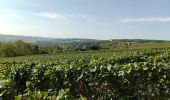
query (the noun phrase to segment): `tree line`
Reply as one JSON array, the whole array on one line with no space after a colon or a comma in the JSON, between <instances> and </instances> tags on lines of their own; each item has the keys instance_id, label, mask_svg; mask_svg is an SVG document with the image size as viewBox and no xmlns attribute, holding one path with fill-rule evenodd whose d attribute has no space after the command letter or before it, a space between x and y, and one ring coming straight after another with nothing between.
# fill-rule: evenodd
<instances>
[{"instance_id":1,"label":"tree line","mask_svg":"<svg viewBox=\"0 0 170 100\"><path fill-rule=\"evenodd\" d=\"M66 46L66 47L55 45L43 46L39 46L35 44L26 42L21 41L23 40L19 40L15 42L0 43L0 57L8 57L23 56L31 55L42 54L53 54L65 52L83 51L92 50L97 50L101 49L97 46L92 45L88 46L84 46L83 48L74 48Z\"/></svg>"},{"instance_id":2,"label":"tree line","mask_svg":"<svg viewBox=\"0 0 170 100\"><path fill-rule=\"evenodd\" d=\"M115 43L113 42L108 42L102 43L97 45L91 44L78 45L74 47L68 46L60 46L56 44L55 45L39 46L35 44L26 42L21 41L23 40L19 40L15 42L1 43L0 44L0 57L7 57L24 56L30 55L43 54L54 54L68 52L86 51L99 50L110 50L118 48L118 49L121 48L127 48L127 44L122 42Z\"/></svg>"},{"instance_id":3,"label":"tree line","mask_svg":"<svg viewBox=\"0 0 170 100\"><path fill-rule=\"evenodd\" d=\"M37 45L31 43L27 43L20 40L19 40L15 42L4 43L0 43L0 56L3 57L9 57L20 56L33 55L38 54L40 53L39 48Z\"/></svg>"}]
</instances>

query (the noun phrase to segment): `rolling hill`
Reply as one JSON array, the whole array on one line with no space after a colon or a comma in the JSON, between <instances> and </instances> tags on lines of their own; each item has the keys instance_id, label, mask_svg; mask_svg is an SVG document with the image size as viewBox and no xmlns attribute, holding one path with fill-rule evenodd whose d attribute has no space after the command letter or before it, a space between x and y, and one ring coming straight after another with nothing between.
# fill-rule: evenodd
<instances>
[{"instance_id":1,"label":"rolling hill","mask_svg":"<svg viewBox=\"0 0 170 100\"><path fill-rule=\"evenodd\" d=\"M67 45L71 44L80 43L78 44L89 43L93 42L95 43L101 41L101 40L90 39L76 38L54 38L42 37L26 36L10 35L4 35L0 34L0 42L15 42L13 41L21 40L27 42L32 42L39 45L51 45L56 44L60 45L69 44Z\"/></svg>"},{"instance_id":2,"label":"rolling hill","mask_svg":"<svg viewBox=\"0 0 170 100\"><path fill-rule=\"evenodd\" d=\"M165 40L157 40L141 39L119 39L103 40L92 39L76 38L53 38L43 37L27 36L11 35L6 35L0 34L0 42L13 42L19 40L21 40L27 42L32 42L38 45L55 45L55 44L63 46L77 46L86 45L97 44L111 42L133 42L137 43L156 42L168 42Z\"/></svg>"}]
</instances>

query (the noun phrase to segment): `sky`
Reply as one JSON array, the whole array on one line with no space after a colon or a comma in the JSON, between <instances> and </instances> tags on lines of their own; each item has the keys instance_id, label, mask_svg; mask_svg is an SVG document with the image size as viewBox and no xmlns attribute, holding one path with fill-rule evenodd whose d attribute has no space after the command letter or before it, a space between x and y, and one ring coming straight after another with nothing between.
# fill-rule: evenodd
<instances>
[{"instance_id":1,"label":"sky","mask_svg":"<svg viewBox=\"0 0 170 100\"><path fill-rule=\"evenodd\" d=\"M170 0L0 0L0 34L34 36L50 37L59 38L81 38L104 39L153 39L170 40Z\"/></svg>"}]
</instances>

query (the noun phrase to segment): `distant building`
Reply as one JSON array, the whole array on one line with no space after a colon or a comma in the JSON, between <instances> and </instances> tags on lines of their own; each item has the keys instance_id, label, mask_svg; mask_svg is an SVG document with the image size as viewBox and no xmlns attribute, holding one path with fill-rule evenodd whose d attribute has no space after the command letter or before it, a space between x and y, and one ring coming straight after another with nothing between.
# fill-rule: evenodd
<instances>
[{"instance_id":1,"label":"distant building","mask_svg":"<svg viewBox=\"0 0 170 100\"><path fill-rule=\"evenodd\" d=\"M126 43L128 46L134 43L132 42L126 42Z\"/></svg>"}]
</instances>

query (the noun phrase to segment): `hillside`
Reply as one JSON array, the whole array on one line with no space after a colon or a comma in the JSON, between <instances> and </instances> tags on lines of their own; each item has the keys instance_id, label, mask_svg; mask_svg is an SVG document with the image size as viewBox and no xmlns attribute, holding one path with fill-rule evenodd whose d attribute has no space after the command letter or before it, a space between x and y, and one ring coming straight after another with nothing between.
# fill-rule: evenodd
<instances>
[{"instance_id":1,"label":"hillside","mask_svg":"<svg viewBox=\"0 0 170 100\"><path fill-rule=\"evenodd\" d=\"M90 42L94 42L99 41L101 40L90 39L74 38L62 38L64 39L60 38L55 38L41 37L27 36L11 35L4 35L0 34L0 42L13 42L19 40L25 41L27 42L31 42L35 43L39 45L47 45L60 44L58 45L62 44L79 43Z\"/></svg>"},{"instance_id":2,"label":"hillside","mask_svg":"<svg viewBox=\"0 0 170 100\"><path fill-rule=\"evenodd\" d=\"M43 41L47 41L61 43L74 42L89 41L95 41L95 39L91 39L77 38L54 38L44 37L32 36L28 36L14 35L6 35L0 34L0 42L6 42L20 40L32 42Z\"/></svg>"},{"instance_id":3,"label":"hillside","mask_svg":"<svg viewBox=\"0 0 170 100\"><path fill-rule=\"evenodd\" d=\"M29 42L43 41L49 41L53 40L53 38L39 37L30 36L26 36L12 35L4 35L0 34L0 42L7 42L12 41L21 40Z\"/></svg>"},{"instance_id":4,"label":"hillside","mask_svg":"<svg viewBox=\"0 0 170 100\"><path fill-rule=\"evenodd\" d=\"M75 38L53 38L43 37L27 36L11 35L4 35L0 34L0 42L13 42L19 40L21 40L27 42L32 42L38 45L54 45L58 44L56 45L67 46L75 46L73 47L78 46L89 45L93 44L97 45L101 43L106 43L110 42L108 43L123 42L130 42L139 43L156 42L154 43L163 42L168 42L165 40L157 40L141 39L117 39L103 40L91 39Z\"/></svg>"}]
</instances>

